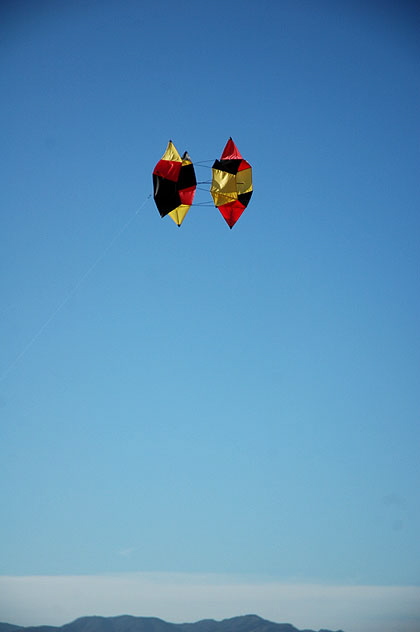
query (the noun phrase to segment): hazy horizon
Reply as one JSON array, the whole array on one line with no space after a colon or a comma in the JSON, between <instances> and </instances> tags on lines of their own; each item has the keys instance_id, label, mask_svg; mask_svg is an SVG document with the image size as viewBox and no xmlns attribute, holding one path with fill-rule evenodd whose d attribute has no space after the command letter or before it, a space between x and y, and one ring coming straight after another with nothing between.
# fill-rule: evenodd
<instances>
[{"instance_id":1,"label":"hazy horizon","mask_svg":"<svg viewBox=\"0 0 420 632\"><path fill-rule=\"evenodd\" d=\"M341 629L345 632L405 632L417 632L420 624L420 586L381 586L331 585L318 583L280 582L268 579L215 574L159 573L127 573L98 576L0 577L0 608L5 622L21 625L62 625L82 616L116 616L125 614L160 618L166 621L180 623L212 618L218 620L251 613L279 623L290 623L299 629Z\"/></svg>"}]
</instances>

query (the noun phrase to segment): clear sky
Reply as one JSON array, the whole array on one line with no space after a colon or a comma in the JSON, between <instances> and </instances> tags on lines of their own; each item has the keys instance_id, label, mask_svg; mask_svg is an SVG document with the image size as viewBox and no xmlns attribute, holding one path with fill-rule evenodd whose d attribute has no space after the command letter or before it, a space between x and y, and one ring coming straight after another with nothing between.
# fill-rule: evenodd
<instances>
[{"instance_id":1,"label":"clear sky","mask_svg":"<svg viewBox=\"0 0 420 632\"><path fill-rule=\"evenodd\" d=\"M0 403L0 570L3 582L27 576L98 576L167 572L177 586L177 577L238 577L241 586L255 583L386 588L420 586L420 358L419 11L415 2L349 2L284 0L190 2L3 0L0 7L1 152ZM218 158L229 135L253 167L255 195L232 231L213 206L194 206L179 230L169 218L161 219L150 196L152 171L170 139L196 162ZM18 623L66 623L46 610L23 610L23 592L6 620ZM399 601L402 620L394 621L405 632L418 630L420 613ZM192 602L175 616L184 620L218 615L217 600L199 613ZM335 623L349 632L360 630L357 611L352 620ZM315 626L315 612L301 604L306 627ZM199 181L210 179L209 166L196 168ZM373 610L362 632L376 630ZM198 191L197 202L210 202L209 191ZM284 617L264 607L256 614ZM327 607L319 628L330 625ZM150 615L168 615L157 607Z\"/></svg>"}]
</instances>

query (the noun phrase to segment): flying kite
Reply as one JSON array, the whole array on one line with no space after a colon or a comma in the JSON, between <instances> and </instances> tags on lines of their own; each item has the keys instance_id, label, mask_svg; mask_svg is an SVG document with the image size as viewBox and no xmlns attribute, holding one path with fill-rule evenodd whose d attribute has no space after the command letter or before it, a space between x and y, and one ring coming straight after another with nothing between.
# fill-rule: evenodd
<instances>
[{"instance_id":1,"label":"flying kite","mask_svg":"<svg viewBox=\"0 0 420 632\"><path fill-rule=\"evenodd\" d=\"M224 149L220 160L215 161L212 168L212 182L210 191L215 205L219 210L231 229L239 218L249 203L253 191L252 184L252 169L250 164L243 159L232 138L229 138Z\"/></svg>"},{"instance_id":2,"label":"flying kite","mask_svg":"<svg viewBox=\"0 0 420 632\"><path fill-rule=\"evenodd\" d=\"M154 168L153 175L154 199L159 212L162 218L168 214L179 227L181 225L189 209L193 202L197 183L193 164L187 152L181 157L173 143L170 140L165 152Z\"/></svg>"}]
</instances>

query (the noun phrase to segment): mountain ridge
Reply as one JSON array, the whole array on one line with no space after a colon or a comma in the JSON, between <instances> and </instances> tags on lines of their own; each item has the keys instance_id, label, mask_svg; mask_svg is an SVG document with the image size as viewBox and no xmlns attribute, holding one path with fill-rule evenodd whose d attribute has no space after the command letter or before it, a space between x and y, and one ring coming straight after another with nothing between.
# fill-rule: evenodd
<instances>
[{"instance_id":1,"label":"mountain ridge","mask_svg":"<svg viewBox=\"0 0 420 632\"><path fill-rule=\"evenodd\" d=\"M93 616L86 616L78 618L73 621L60 626L43 625L39 626L22 626L0 622L0 632L317 632L310 629L300 630L289 623L278 623L267 620L255 614L246 614L218 621L214 619L205 619L190 623L171 623L156 617L138 617L130 615L120 615L111 617ZM322 628L319 632L333 632ZM341 629L334 632L344 632Z\"/></svg>"}]
</instances>

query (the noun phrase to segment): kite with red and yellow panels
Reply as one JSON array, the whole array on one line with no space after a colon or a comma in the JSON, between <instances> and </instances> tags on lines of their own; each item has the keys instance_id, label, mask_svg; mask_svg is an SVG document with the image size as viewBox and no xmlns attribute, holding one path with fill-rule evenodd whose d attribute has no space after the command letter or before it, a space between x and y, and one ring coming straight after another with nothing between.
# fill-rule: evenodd
<instances>
[{"instance_id":1,"label":"kite with red and yellow panels","mask_svg":"<svg viewBox=\"0 0 420 632\"><path fill-rule=\"evenodd\" d=\"M154 200L162 218L168 214L179 227L181 225L193 202L197 184L194 167L190 158L186 151L181 157L173 143L169 141L166 151L156 165L153 172Z\"/></svg>"},{"instance_id":2,"label":"kite with red and yellow panels","mask_svg":"<svg viewBox=\"0 0 420 632\"><path fill-rule=\"evenodd\" d=\"M252 180L252 169L250 164L243 158L231 137L229 138L223 151L220 160L215 161L212 168L212 182L210 191L215 205L219 210L231 229L236 223L249 203L253 191Z\"/></svg>"},{"instance_id":3,"label":"kite with red and yellow panels","mask_svg":"<svg viewBox=\"0 0 420 632\"><path fill-rule=\"evenodd\" d=\"M154 200L162 218L168 214L179 227L182 223L193 202L197 186L197 182L193 164L187 152L181 156L170 140L165 152L154 168L153 173ZM253 192L251 165L243 158L233 140L229 137L220 159L215 161L212 167L212 178L210 190L215 207L219 210L228 225L231 229L242 214L249 202Z\"/></svg>"}]
</instances>

